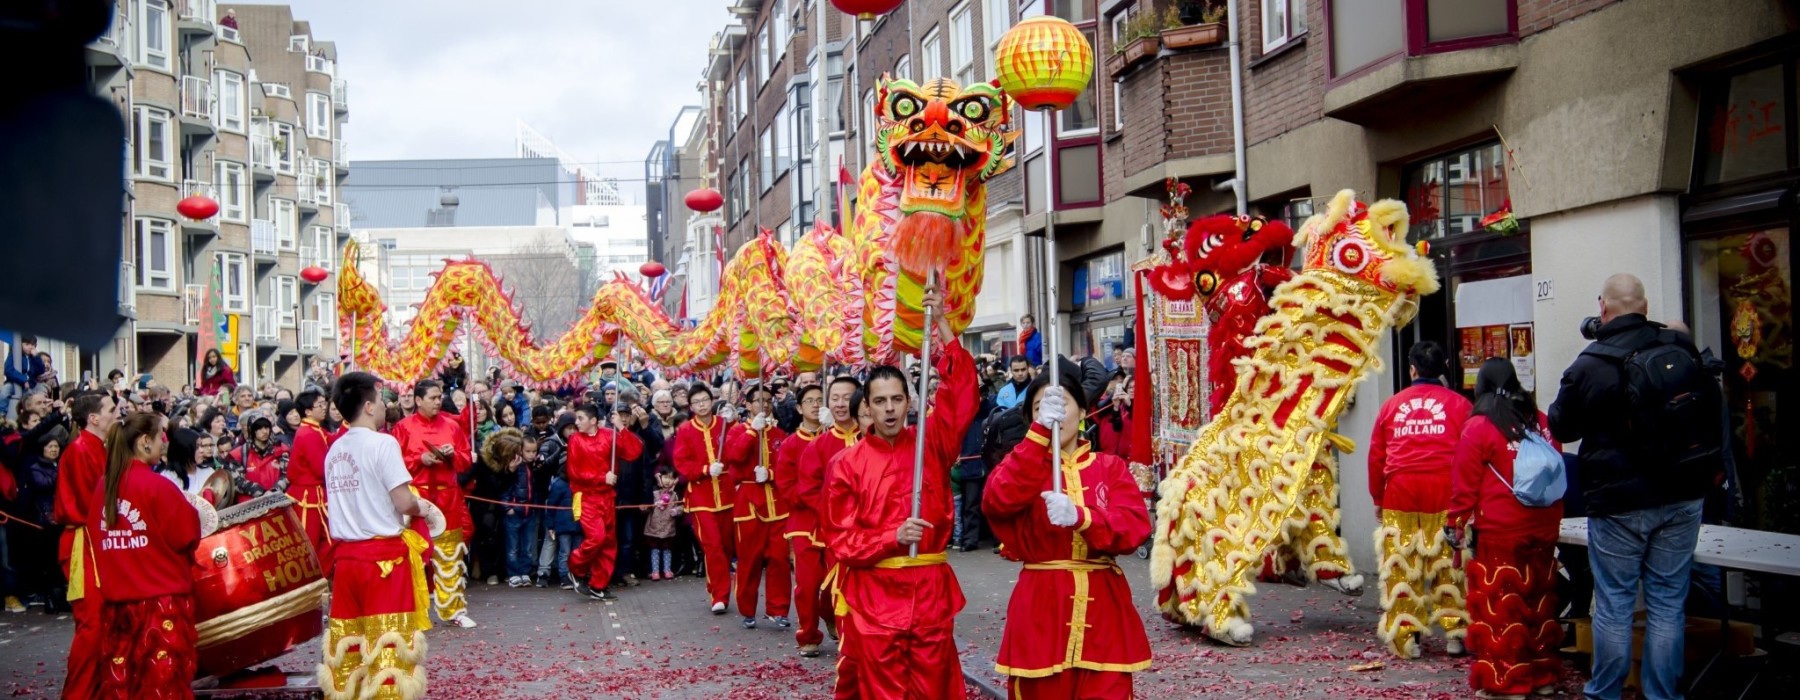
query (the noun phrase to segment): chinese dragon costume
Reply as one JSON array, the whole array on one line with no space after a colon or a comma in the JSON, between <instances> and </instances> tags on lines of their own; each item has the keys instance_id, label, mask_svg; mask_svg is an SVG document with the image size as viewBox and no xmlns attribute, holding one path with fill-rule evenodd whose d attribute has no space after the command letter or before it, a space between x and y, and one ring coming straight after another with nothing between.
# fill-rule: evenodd
<instances>
[{"instance_id":1,"label":"chinese dragon costume","mask_svg":"<svg viewBox=\"0 0 1800 700\"><path fill-rule=\"evenodd\" d=\"M1269 312L1242 341L1245 354L1233 360L1235 382L1213 421L1204 427L1194 445L1160 485L1151 573L1159 608L1173 621L1201 627L1208 635L1227 644L1248 645L1254 634L1247 598L1256 591L1252 578L1269 556L1290 547L1316 577L1328 571L1351 575L1336 533L1336 484L1327 446L1349 449L1351 444L1332 430L1358 383L1382 368L1377 349L1382 334L1413 319L1419 296L1434 293L1439 287L1434 266L1405 241L1408 219L1404 204L1389 200L1365 206L1348 190L1335 195L1326 213L1310 218L1294 242L1306 248L1303 272L1273 288ZM1247 221L1231 227L1208 225L1200 230L1249 239L1277 225ZM1228 288L1216 267L1192 267L1197 285ZM1191 266L1206 259L1208 236L1188 243L1202 254L1188 259ZM1212 283L1198 276L1213 272Z\"/></svg>"},{"instance_id":2,"label":"chinese dragon costume","mask_svg":"<svg viewBox=\"0 0 1800 700\"><path fill-rule=\"evenodd\" d=\"M826 362L883 363L916 351L922 335L924 287L933 276L939 282L953 331L968 326L982 281L987 181L1013 166L1010 148L1018 133L1008 127L1011 100L990 83L961 86L945 78L922 83L885 78L877 82L876 157L862 173L856 208L843 234L818 225L786 250L768 230L742 245L723 271L715 307L689 330L667 316L639 286L620 277L597 290L586 313L559 337L540 346L499 278L487 264L473 259L448 261L418 309L417 316L400 343L388 342L384 306L375 287L350 263L339 273L339 319L360 367L399 384L434 373L463 323L474 322L489 353L504 360L514 379L537 385L571 384L624 338L652 361L676 372L697 371L735 360L739 374L750 377L772 368L814 369ZM356 259L354 243L345 258Z\"/></svg>"}]
</instances>

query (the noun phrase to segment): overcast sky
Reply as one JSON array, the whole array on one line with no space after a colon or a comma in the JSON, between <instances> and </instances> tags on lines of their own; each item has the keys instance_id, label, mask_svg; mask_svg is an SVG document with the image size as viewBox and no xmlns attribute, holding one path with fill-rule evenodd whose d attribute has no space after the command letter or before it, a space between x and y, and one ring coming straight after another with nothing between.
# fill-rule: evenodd
<instances>
[{"instance_id":1,"label":"overcast sky","mask_svg":"<svg viewBox=\"0 0 1800 700\"><path fill-rule=\"evenodd\" d=\"M340 74L348 80L350 112L345 134L352 159L507 157L514 155L515 122L521 119L555 141L568 154L602 175L638 180L650 145L665 136L681 105L699 103L697 89L711 36L733 19L719 0L291 0L296 19L310 21L315 39L337 42ZM628 190L642 193L635 181Z\"/></svg>"}]
</instances>

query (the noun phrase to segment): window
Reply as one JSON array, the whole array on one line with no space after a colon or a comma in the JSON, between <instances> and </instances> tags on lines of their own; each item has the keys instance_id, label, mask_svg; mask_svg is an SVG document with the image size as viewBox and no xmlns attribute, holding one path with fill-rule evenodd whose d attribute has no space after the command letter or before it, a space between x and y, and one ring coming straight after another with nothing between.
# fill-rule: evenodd
<instances>
[{"instance_id":1,"label":"window","mask_svg":"<svg viewBox=\"0 0 1800 700\"><path fill-rule=\"evenodd\" d=\"M858 115L859 129L859 137L866 146L868 154L863 163L864 167L873 162L876 156L874 131L877 127L877 119L875 115L875 93L873 89L865 91L862 101L862 107Z\"/></svg>"},{"instance_id":2,"label":"window","mask_svg":"<svg viewBox=\"0 0 1800 700\"><path fill-rule=\"evenodd\" d=\"M219 270L222 278L220 282L222 310L228 313L249 313L248 290L248 268L245 256L240 253L218 253Z\"/></svg>"},{"instance_id":3,"label":"window","mask_svg":"<svg viewBox=\"0 0 1800 700\"><path fill-rule=\"evenodd\" d=\"M984 44L986 48L984 55L987 64L985 78L990 80L998 77L992 58L996 53L999 42L1012 23L1011 15L1012 5L1011 0L982 0L984 4L982 20Z\"/></svg>"},{"instance_id":4,"label":"window","mask_svg":"<svg viewBox=\"0 0 1800 700\"><path fill-rule=\"evenodd\" d=\"M308 93L307 133L309 137L328 140L332 138L332 110L330 96L322 93Z\"/></svg>"},{"instance_id":5,"label":"window","mask_svg":"<svg viewBox=\"0 0 1800 700\"><path fill-rule=\"evenodd\" d=\"M220 160L215 163L215 180L218 190L221 218L227 222L247 223L250 194L249 180L245 176L245 166L240 163Z\"/></svg>"},{"instance_id":6,"label":"window","mask_svg":"<svg viewBox=\"0 0 1800 700\"><path fill-rule=\"evenodd\" d=\"M135 223L135 239L137 257L136 286L141 289L171 291L175 290L174 271L176 256L175 247L174 222L162 219L136 218Z\"/></svg>"},{"instance_id":7,"label":"window","mask_svg":"<svg viewBox=\"0 0 1800 700\"><path fill-rule=\"evenodd\" d=\"M1405 198L1411 218L1410 231L1415 240L1433 239L1480 231L1483 218L1500 210L1508 204L1507 166L1503 147L1497 141L1457 151L1410 166L1404 173Z\"/></svg>"},{"instance_id":8,"label":"window","mask_svg":"<svg viewBox=\"0 0 1800 700\"><path fill-rule=\"evenodd\" d=\"M1057 132L1059 137L1089 135L1097 132L1099 123L1094 85L1100 81L1090 81L1082 93L1070 107L1058 112ZM1092 46L1097 34L1091 25L1081 30Z\"/></svg>"},{"instance_id":9,"label":"window","mask_svg":"<svg viewBox=\"0 0 1800 700\"><path fill-rule=\"evenodd\" d=\"M1100 255L1074 264L1072 291L1070 299L1072 308L1079 310L1094 305L1106 305L1123 301L1129 298L1125 289L1125 269L1123 252L1114 252Z\"/></svg>"},{"instance_id":10,"label":"window","mask_svg":"<svg viewBox=\"0 0 1800 700\"><path fill-rule=\"evenodd\" d=\"M953 77L960 85L968 85L976 82L973 45L974 39L973 12L967 0L963 4L953 9L951 14L950 65Z\"/></svg>"},{"instance_id":11,"label":"window","mask_svg":"<svg viewBox=\"0 0 1800 700\"><path fill-rule=\"evenodd\" d=\"M791 38L788 22L788 13L785 0L777 0L773 6L769 23L773 27L772 32L773 43L769 57L769 63L771 67L781 59Z\"/></svg>"},{"instance_id":12,"label":"window","mask_svg":"<svg viewBox=\"0 0 1800 700\"><path fill-rule=\"evenodd\" d=\"M298 303L298 286L296 277L283 275L274 277L275 286L274 299L280 325L285 328L292 328L296 326Z\"/></svg>"},{"instance_id":13,"label":"window","mask_svg":"<svg viewBox=\"0 0 1800 700\"><path fill-rule=\"evenodd\" d=\"M1793 138L1787 127L1795 96L1787 90L1794 81L1793 57L1788 57L1774 63L1758 63L1734 69L1733 74L1704 76L1701 105L1702 125L1696 150L1696 186L1705 187L1788 172L1797 169L1791 158Z\"/></svg>"},{"instance_id":14,"label":"window","mask_svg":"<svg viewBox=\"0 0 1800 700\"><path fill-rule=\"evenodd\" d=\"M774 180L776 160L773 140L774 125L761 130L757 155L759 163L760 186L761 192L767 192Z\"/></svg>"},{"instance_id":15,"label":"window","mask_svg":"<svg viewBox=\"0 0 1800 700\"><path fill-rule=\"evenodd\" d=\"M754 98L754 93L749 91L748 75L749 65L740 69L738 76L737 90L738 110L737 114L740 121L748 115L748 108Z\"/></svg>"},{"instance_id":16,"label":"window","mask_svg":"<svg viewBox=\"0 0 1800 700\"><path fill-rule=\"evenodd\" d=\"M310 237L314 256L314 260L301 260L302 266L314 264L327 270L335 270L336 247L334 234L330 228L319 226L315 226L310 229Z\"/></svg>"},{"instance_id":17,"label":"window","mask_svg":"<svg viewBox=\"0 0 1800 700\"><path fill-rule=\"evenodd\" d=\"M310 37L306 35L291 35L290 40L289 51L304 53L310 51Z\"/></svg>"},{"instance_id":18,"label":"window","mask_svg":"<svg viewBox=\"0 0 1800 700\"><path fill-rule=\"evenodd\" d=\"M766 83L770 76L771 65L768 57L772 55L770 31L770 26L766 22L758 34L756 49L753 53L751 60L756 64L759 88ZM762 60L758 61L759 56Z\"/></svg>"},{"instance_id":19,"label":"window","mask_svg":"<svg viewBox=\"0 0 1800 700\"><path fill-rule=\"evenodd\" d=\"M1090 22L1094 20L1094 0L1045 0L1045 2L1053 3L1053 14L1072 23ZM1036 4L1034 0L1032 4Z\"/></svg>"},{"instance_id":20,"label":"window","mask_svg":"<svg viewBox=\"0 0 1800 700\"><path fill-rule=\"evenodd\" d=\"M1122 82L1113 81L1112 86L1113 127L1113 131L1122 131L1125 127L1123 103L1124 103L1124 91Z\"/></svg>"},{"instance_id":21,"label":"window","mask_svg":"<svg viewBox=\"0 0 1800 700\"><path fill-rule=\"evenodd\" d=\"M1448 51L1513 42L1517 40L1517 0L1365 0L1353 3L1340 0L1327 5L1330 75L1336 77L1348 75L1396 56ZM1302 4L1296 0L1291 10L1298 10ZM1290 39L1296 28L1289 26Z\"/></svg>"},{"instance_id":22,"label":"window","mask_svg":"<svg viewBox=\"0 0 1800 700\"><path fill-rule=\"evenodd\" d=\"M790 107L785 103L777 110L774 123L770 128L773 133L771 139L771 150L767 153L775 162L773 166L774 173L778 177L789 170L791 165L792 151L799 145L795 142Z\"/></svg>"},{"instance_id":23,"label":"window","mask_svg":"<svg viewBox=\"0 0 1800 700\"><path fill-rule=\"evenodd\" d=\"M942 65L941 38L939 30L935 27L926 33L921 43L921 58L920 62L921 82L927 82L943 76Z\"/></svg>"},{"instance_id":24,"label":"window","mask_svg":"<svg viewBox=\"0 0 1800 700\"><path fill-rule=\"evenodd\" d=\"M171 26L168 0L141 0L138 20L139 32L138 41L139 51L138 62L144 65L164 70L170 70L172 65L170 56Z\"/></svg>"},{"instance_id":25,"label":"window","mask_svg":"<svg viewBox=\"0 0 1800 700\"><path fill-rule=\"evenodd\" d=\"M139 176L166 181L173 181L174 135L171 113L163 110L139 106L136 110L136 140L134 152L135 162L134 173Z\"/></svg>"},{"instance_id":26,"label":"window","mask_svg":"<svg viewBox=\"0 0 1800 700\"><path fill-rule=\"evenodd\" d=\"M312 159L313 168L310 176L315 178L315 184L313 189L316 203L323 206L331 206L332 200L333 167L329 160L322 159Z\"/></svg>"},{"instance_id":27,"label":"window","mask_svg":"<svg viewBox=\"0 0 1800 700\"><path fill-rule=\"evenodd\" d=\"M315 317L319 322L319 332L322 338L336 338L338 322L335 294L326 292L315 294Z\"/></svg>"},{"instance_id":28,"label":"window","mask_svg":"<svg viewBox=\"0 0 1800 700\"><path fill-rule=\"evenodd\" d=\"M277 171L284 174L296 174L296 148L294 127L286 123L276 122L274 126L273 147Z\"/></svg>"},{"instance_id":29,"label":"window","mask_svg":"<svg viewBox=\"0 0 1800 700\"><path fill-rule=\"evenodd\" d=\"M1264 54L1270 52L1303 35L1306 31L1305 0L1263 0L1262 26L1262 45Z\"/></svg>"},{"instance_id":30,"label":"window","mask_svg":"<svg viewBox=\"0 0 1800 700\"><path fill-rule=\"evenodd\" d=\"M214 114L220 129L241 133L245 132L246 108L245 83L242 75L231 71L218 70L214 71L214 90L219 104Z\"/></svg>"},{"instance_id":31,"label":"window","mask_svg":"<svg viewBox=\"0 0 1800 700\"><path fill-rule=\"evenodd\" d=\"M296 207L294 200L271 198L270 202L276 234L278 251L294 251L297 247L298 228Z\"/></svg>"},{"instance_id":32,"label":"window","mask_svg":"<svg viewBox=\"0 0 1800 700\"><path fill-rule=\"evenodd\" d=\"M894 73L895 77L911 80L915 79L912 73L911 63L909 55L903 55L896 62Z\"/></svg>"}]
</instances>

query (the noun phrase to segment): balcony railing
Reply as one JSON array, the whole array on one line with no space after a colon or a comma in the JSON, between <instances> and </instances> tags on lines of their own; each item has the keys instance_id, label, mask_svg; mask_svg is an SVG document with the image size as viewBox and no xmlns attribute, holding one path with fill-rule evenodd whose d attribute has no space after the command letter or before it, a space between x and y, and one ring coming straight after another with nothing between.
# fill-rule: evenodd
<instances>
[{"instance_id":1,"label":"balcony railing","mask_svg":"<svg viewBox=\"0 0 1800 700\"><path fill-rule=\"evenodd\" d=\"M184 117L210 121L212 113L213 104L212 85L208 80L198 76L183 76L181 90L182 113Z\"/></svg>"},{"instance_id":2,"label":"balcony railing","mask_svg":"<svg viewBox=\"0 0 1800 700\"><path fill-rule=\"evenodd\" d=\"M209 24L216 24L218 13L214 0L176 0L175 4L178 18L183 21Z\"/></svg>"},{"instance_id":3,"label":"balcony railing","mask_svg":"<svg viewBox=\"0 0 1800 700\"><path fill-rule=\"evenodd\" d=\"M324 56L309 54L306 57L306 71L315 72L331 75L335 73L335 67L332 61Z\"/></svg>"},{"instance_id":4,"label":"balcony railing","mask_svg":"<svg viewBox=\"0 0 1800 700\"><path fill-rule=\"evenodd\" d=\"M299 322L298 337L298 349L303 352L318 351L321 345L320 321L312 319L304 319Z\"/></svg>"},{"instance_id":5,"label":"balcony railing","mask_svg":"<svg viewBox=\"0 0 1800 700\"><path fill-rule=\"evenodd\" d=\"M278 254L277 237L274 221L262 219L253 219L251 223L251 242L252 252L257 255L263 255L274 256Z\"/></svg>"},{"instance_id":6,"label":"balcony railing","mask_svg":"<svg viewBox=\"0 0 1800 700\"><path fill-rule=\"evenodd\" d=\"M121 313L130 314L136 314L136 290L137 284L136 263L128 261L121 263L118 290L118 303Z\"/></svg>"},{"instance_id":7,"label":"balcony railing","mask_svg":"<svg viewBox=\"0 0 1800 700\"><path fill-rule=\"evenodd\" d=\"M218 196L216 191L211 183L197 179L184 179L181 185L180 196L184 198L195 195L202 195L217 200Z\"/></svg>"},{"instance_id":8,"label":"balcony railing","mask_svg":"<svg viewBox=\"0 0 1800 700\"><path fill-rule=\"evenodd\" d=\"M273 169L275 165L272 137L267 132L267 122L261 122L250 136L250 157L253 168L262 168Z\"/></svg>"},{"instance_id":9,"label":"balcony railing","mask_svg":"<svg viewBox=\"0 0 1800 700\"><path fill-rule=\"evenodd\" d=\"M341 113L348 111L347 90L347 85L345 79L341 78L334 78L332 82L332 99L335 110Z\"/></svg>"},{"instance_id":10,"label":"balcony railing","mask_svg":"<svg viewBox=\"0 0 1800 700\"><path fill-rule=\"evenodd\" d=\"M336 228L341 231L349 231L351 227L351 215L348 205L343 203L338 203L333 205L333 221Z\"/></svg>"},{"instance_id":11,"label":"balcony railing","mask_svg":"<svg viewBox=\"0 0 1800 700\"><path fill-rule=\"evenodd\" d=\"M299 247L299 261L301 266L317 266L328 271L334 270L334 248L312 246L308 245Z\"/></svg>"},{"instance_id":12,"label":"balcony railing","mask_svg":"<svg viewBox=\"0 0 1800 700\"><path fill-rule=\"evenodd\" d=\"M241 40L238 28L223 25L219 25L217 28L220 39L234 43L241 43Z\"/></svg>"},{"instance_id":13,"label":"balcony railing","mask_svg":"<svg viewBox=\"0 0 1800 700\"><path fill-rule=\"evenodd\" d=\"M315 170L310 159L301 159L297 178L298 200L302 203L316 204L318 198L317 194Z\"/></svg>"},{"instance_id":14,"label":"balcony railing","mask_svg":"<svg viewBox=\"0 0 1800 700\"><path fill-rule=\"evenodd\" d=\"M132 29L130 17L125 9L126 3L120 3L117 7L117 11L106 31L94 40L93 46L117 53L127 57L131 55L134 45L132 40L135 35Z\"/></svg>"},{"instance_id":15,"label":"balcony railing","mask_svg":"<svg viewBox=\"0 0 1800 700\"><path fill-rule=\"evenodd\" d=\"M344 139L339 138L332 141L332 158L333 162L339 165L347 165L349 161L347 153L347 145Z\"/></svg>"},{"instance_id":16,"label":"balcony railing","mask_svg":"<svg viewBox=\"0 0 1800 700\"><path fill-rule=\"evenodd\" d=\"M280 340L277 313L274 306L258 306L254 308L253 319L253 328L255 340L259 341L276 342Z\"/></svg>"},{"instance_id":17,"label":"balcony railing","mask_svg":"<svg viewBox=\"0 0 1800 700\"><path fill-rule=\"evenodd\" d=\"M183 321L184 325L199 325L201 321L201 309L208 286L200 284L186 284L183 291L183 304L184 308Z\"/></svg>"}]
</instances>

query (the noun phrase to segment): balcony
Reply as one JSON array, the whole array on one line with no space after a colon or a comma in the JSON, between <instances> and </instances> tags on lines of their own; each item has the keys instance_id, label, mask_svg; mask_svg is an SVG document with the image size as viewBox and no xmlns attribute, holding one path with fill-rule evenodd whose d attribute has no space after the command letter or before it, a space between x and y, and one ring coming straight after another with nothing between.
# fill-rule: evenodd
<instances>
[{"instance_id":1,"label":"balcony","mask_svg":"<svg viewBox=\"0 0 1800 700\"><path fill-rule=\"evenodd\" d=\"M1229 99L1209 99L1211 94L1229 94L1229 56L1218 50L1158 54L1114 82L1103 120L1108 122L1109 136L1121 135L1106 147L1123 176L1122 192L1107 195L1162 197L1167 178L1197 180L1233 172L1232 141ZM1109 131L1116 111L1124 126L1120 131ZM1027 177L1042 178L1035 169Z\"/></svg>"},{"instance_id":2,"label":"balcony","mask_svg":"<svg viewBox=\"0 0 1800 700\"><path fill-rule=\"evenodd\" d=\"M254 123L249 140L251 169L256 180L266 182L273 182L275 173L275 161L273 143L266 121Z\"/></svg>"},{"instance_id":3,"label":"balcony","mask_svg":"<svg viewBox=\"0 0 1800 700\"><path fill-rule=\"evenodd\" d=\"M118 282L118 306L120 315L129 318L136 318L136 266L134 262L126 261L121 264Z\"/></svg>"},{"instance_id":4,"label":"balcony","mask_svg":"<svg viewBox=\"0 0 1800 700\"><path fill-rule=\"evenodd\" d=\"M238 28L227 26L222 24L217 26L218 34L219 39L232 43L242 44Z\"/></svg>"},{"instance_id":5,"label":"balcony","mask_svg":"<svg viewBox=\"0 0 1800 700\"><path fill-rule=\"evenodd\" d=\"M320 350L321 340L320 321L312 319L303 319L299 322L298 337L298 349L302 352L316 352Z\"/></svg>"},{"instance_id":6,"label":"balcony","mask_svg":"<svg viewBox=\"0 0 1800 700\"><path fill-rule=\"evenodd\" d=\"M275 225L273 221L264 219L251 219L251 247L253 255L261 262L267 262L272 264L279 253Z\"/></svg>"},{"instance_id":7,"label":"balcony","mask_svg":"<svg viewBox=\"0 0 1800 700\"><path fill-rule=\"evenodd\" d=\"M181 200L196 195L206 196L218 203L219 197L216 188L206 181L194 179L184 179L181 184L180 193ZM215 217L202 220L196 220L185 217L180 217L182 230L190 235L205 236L218 235L218 222L216 214Z\"/></svg>"},{"instance_id":8,"label":"balcony","mask_svg":"<svg viewBox=\"0 0 1800 700\"><path fill-rule=\"evenodd\" d=\"M200 36L211 35L215 30L218 11L214 0L175 0L177 27L183 36Z\"/></svg>"},{"instance_id":9,"label":"balcony","mask_svg":"<svg viewBox=\"0 0 1800 700\"><path fill-rule=\"evenodd\" d=\"M338 175L346 175L349 171L349 162L347 151L347 144L343 138L333 139L333 148L332 161L335 169Z\"/></svg>"},{"instance_id":10,"label":"balcony","mask_svg":"<svg viewBox=\"0 0 1800 700\"><path fill-rule=\"evenodd\" d=\"M300 246L298 250L299 258L299 263L302 267L309 266L317 266L328 271L334 271L334 248L311 246Z\"/></svg>"},{"instance_id":11,"label":"balcony","mask_svg":"<svg viewBox=\"0 0 1800 700\"><path fill-rule=\"evenodd\" d=\"M276 309L272 306L256 306L252 313L254 338L258 345L278 345L280 340L280 332Z\"/></svg>"},{"instance_id":12,"label":"balcony","mask_svg":"<svg viewBox=\"0 0 1800 700\"><path fill-rule=\"evenodd\" d=\"M348 205L341 202L333 205L333 220L334 226L340 235L348 235L351 230L351 215Z\"/></svg>"},{"instance_id":13,"label":"balcony","mask_svg":"<svg viewBox=\"0 0 1800 700\"><path fill-rule=\"evenodd\" d=\"M135 48L133 26L125 9L125 3L117 5L117 11L105 32L87 45L86 59L88 66L112 68L129 66Z\"/></svg>"},{"instance_id":14,"label":"balcony","mask_svg":"<svg viewBox=\"0 0 1800 700\"><path fill-rule=\"evenodd\" d=\"M1421 100L1441 104L1469 103L1483 98L1507 80L1519 64L1517 14L1515 0L1464 0L1454 3L1419 0L1370 0L1362 3L1334 3L1328 9L1327 91L1324 97L1324 113L1330 117L1365 126L1398 125L1416 118Z\"/></svg>"},{"instance_id":15,"label":"balcony","mask_svg":"<svg viewBox=\"0 0 1800 700\"><path fill-rule=\"evenodd\" d=\"M310 72L321 73L328 75L335 75L335 65L331 60L323 56L312 54L306 55L306 70Z\"/></svg>"},{"instance_id":16,"label":"balcony","mask_svg":"<svg viewBox=\"0 0 1800 700\"><path fill-rule=\"evenodd\" d=\"M186 284L183 290L183 324L190 326L197 326L201 324L202 309L208 289L206 285L198 284Z\"/></svg>"},{"instance_id":17,"label":"balcony","mask_svg":"<svg viewBox=\"0 0 1800 700\"><path fill-rule=\"evenodd\" d=\"M316 214L322 198L319 185L319 175L311 159L302 159L296 179L298 204L301 210L309 213Z\"/></svg>"},{"instance_id":18,"label":"balcony","mask_svg":"<svg viewBox=\"0 0 1800 700\"><path fill-rule=\"evenodd\" d=\"M335 112L340 115L348 114L347 85L345 79L341 78L334 78L332 82L332 100Z\"/></svg>"},{"instance_id":19,"label":"balcony","mask_svg":"<svg viewBox=\"0 0 1800 700\"><path fill-rule=\"evenodd\" d=\"M203 77L189 75L181 79L181 115L182 131L184 136L213 134L215 128L212 121L214 98L211 82Z\"/></svg>"}]
</instances>

